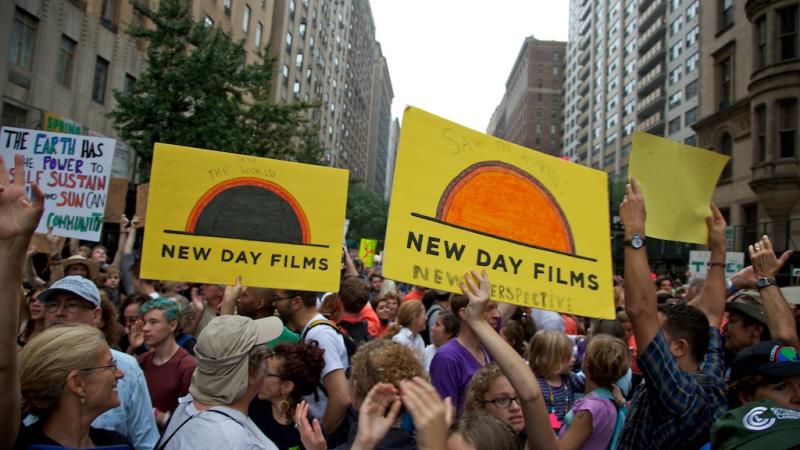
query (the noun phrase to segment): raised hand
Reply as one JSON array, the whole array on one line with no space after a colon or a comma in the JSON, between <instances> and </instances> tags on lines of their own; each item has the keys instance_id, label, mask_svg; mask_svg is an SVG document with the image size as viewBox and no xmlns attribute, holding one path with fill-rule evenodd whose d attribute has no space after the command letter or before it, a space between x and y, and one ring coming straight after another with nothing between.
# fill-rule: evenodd
<instances>
[{"instance_id":1,"label":"raised hand","mask_svg":"<svg viewBox=\"0 0 800 450\"><path fill-rule=\"evenodd\" d=\"M398 396L397 390L393 385L386 383L377 383L369 392L359 410L357 435L352 450L365 450L374 448L383 438L395 422L399 413L402 404Z\"/></svg>"},{"instance_id":2,"label":"raised hand","mask_svg":"<svg viewBox=\"0 0 800 450\"><path fill-rule=\"evenodd\" d=\"M36 228L44 210L44 194L36 184L31 185L34 198L33 203L28 199L24 186L24 159L22 155L15 155L14 162L15 166L14 170L15 182L13 183L9 180L8 171L2 158L0 158L0 215L3 219L0 223L0 240L24 239L28 240Z\"/></svg>"},{"instance_id":3,"label":"raised hand","mask_svg":"<svg viewBox=\"0 0 800 450\"><path fill-rule=\"evenodd\" d=\"M238 299L242 296L247 289L247 287L243 287L241 283L241 276L236 275L234 285L229 285L225 287L222 304L221 306L222 314L229 314L231 315L235 313L236 304Z\"/></svg>"},{"instance_id":4,"label":"raised hand","mask_svg":"<svg viewBox=\"0 0 800 450\"><path fill-rule=\"evenodd\" d=\"M130 353L134 350L140 348L144 343L144 332L143 334L144 321L140 319L135 321L132 325L128 335L129 347L128 353Z\"/></svg>"},{"instance_id":5,"label":"raised hand","mask_svg":"<svg viewBox=\"0 0 800 450\"><path fill-rule=\"evenodd\" d=\"M306 401L303 401L296 407L294 420L296 427L300 434L301 442L306 450L323 450L327 449L327 444L322 432L321 426L318 419L314 418L310 424L308 420L308 412L309 408Z\"/></svg>"},{"instance_id":6,"label":"raised hand","mask_svg":"<svg viewBox=\"0 0 800 450\"><path fill-rule=\"evenodd\" d=\"M419 448L423 450L429 450L445 448L448 430L454 418L454 411L452 403L449 398L442 400L436 390L430 383L419 377L415 377L411 380L403 380L400 384L403 404L412 416L415 427L418 433L417 439Z\"/></svg>"},{"instance_id":7,"label":"raised hand","mask_svg":"<svg viewBox=\"0 0 800 450\"><path fill-rule=\"evenodd\" d=\"M639 185L635 178L631 177L629 183L625 186L626 194L620 206L620 216L624 225L626 233L629 232L632 234L644 234L646 217L646 213L643 194Z\"/></svg>"},{"instance_id":8,"label":"raised hand","mask_svg":"<svg viewBox=\"0 0 800 450\"><path fill-rule=\"evenodd\" d=\"M134 215L130 223L130 228L139 229L142 225L142 220L140 219L138 215Z\"/></svg>"},{"instance_id":9,"label":"raised hand","mask_svg":"<svg viewBox=\"0 0 800 450\"><path fill-rule=\"evenodd\" d=\"M754 244L748 247L749 254L751 259L754 278L759 278L763 277L774 278L788 259L789 259L793 252L790 250L785 251L780 258L777 258L770 240L768 236L764 235L762 239Z\"/></svg>"},{"instance_id":10,"label":"raised hand","mask_svg":"<svg viewBox=\"0 0 800 450\"><path fill-rule=\"evenodd\" d=\"M469 303L466 309L467 319L483 320L483 315L487 309L491 290L491 286L486 269L479 274L474 269L469 272L465 273L464 278L460 286L462 291L469 299Z\"/></svg>"},{"instance_id":11,"label":"raised hand","mask_svg":"<svg viewBox=\"0 0 800 450\"><path fill-rule=\"evenodd\" d=\"M711 249L719 249L724 250L726 247L726 239L725 235L727 224L719 209L712 203L710 206L712 213L712 215L706 218L706 221L708 229L708 247Z\"/></svg>"},{"instance_id":12,"label":"raised hand","mask_svg":"<svg viewBox=\"0 0 800 450\"><path fill-rule=\"evenodd\" d=\"M205 298L200 292L199 288L193 287L190 292L191 294L191 301L194 308L199 318L199 315L202 315L205 309Z\"/></svg>"}]
</instances>

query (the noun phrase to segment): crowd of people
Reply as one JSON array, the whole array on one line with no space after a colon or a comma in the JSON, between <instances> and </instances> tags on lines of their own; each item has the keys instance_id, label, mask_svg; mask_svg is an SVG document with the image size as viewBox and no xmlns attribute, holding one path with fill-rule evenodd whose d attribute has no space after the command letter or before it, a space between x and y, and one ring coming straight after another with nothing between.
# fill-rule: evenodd
<instances>
[{"instance_id":1,"label":"crowd of people","mask_svg":"<svg viewBox=\"0 0 800 450\"><path fill-rule=\"evenodd\" d=\"M707 221L710 256L706 278L685 283L666 277L652 278L644 242L646 219L644 199L635 180L630 180L620 210L626 238L624 272L614 279L617 316L614 320L592 319L490 301L491 283L487 272L465 272L460 295L393 282L344 253L340 291L329 293L243 286L238 278L227 286L141 279L136 251L138 219L121 221L119 246L111 258L104 246L84 247L48 234L49 253L45 281L34 267L31 237L43 212L43 193L34 185L29 198L24 187L10 181L0 158L0 299L7 314L0 315L0 440L2 448L112 448L141 450L198 448L265 449L599 449L800 448L800 362L797 318L774 279L791 254L776 255L767 235L749 247L750 265L728 280L724 275L726 222L713 204ZM22 159L15 159L16 179L24 179Z\"/></svg>"}]
</instances>

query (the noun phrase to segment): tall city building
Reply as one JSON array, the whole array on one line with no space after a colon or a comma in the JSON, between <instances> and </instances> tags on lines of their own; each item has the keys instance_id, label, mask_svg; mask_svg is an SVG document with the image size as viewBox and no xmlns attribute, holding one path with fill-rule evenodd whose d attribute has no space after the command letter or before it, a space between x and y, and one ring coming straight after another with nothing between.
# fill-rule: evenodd
<instances>
[{"instance_id":1,"label":"tall city building","mask_svg":"<svg viewBox=\"0 0 800 450\"><path fill-rule=\"evenodd\" d=\"M390 109L393 95L386 62L375 39L375 25L368 0L275 0L270 42L271 55L276 59L276 71L272 86L272 95L276 101L301 101L319 104L320 108L312 113L311 119L319 125L321 142L327 150L325 157L329 165L350 169L352 178L364 181L371 190L383 196L386 175L383 169L388 145L388 132L391 120Z\"/></svg>"},{"instance_id":2,"label":"tall city building","mask_svg":"<svg viewBox=\"0 0 800 450\"><path fill-rule=\"evenodd\" d=\"M386 189L387 170L388 156L392 123L391 108L393 97L393 92L386 59L382 55L380 45L376 45L371 74L371 93L369 128L369 136L367 158L367 172L366 183L371 190L383 197Z\"/></svg>"},{"instance_id":3,"label":"tall city building","mask_svg":"<svg viewBox=\"0 0 800 450\"><path fill-rule=\"evenodd\" d=\"M394 118L390 126L389 143L388 147L386 171L387 174L385 186L385 199L389 200L391 194L394 176L394 172L396 164L397 152L399 142L400 128L399 119Z\"/></svg>"},{"instance_id":4,"label":"tall city building","mask_svg":"<svg viewBox=\"0 0 800 450\"><path fill-rule=\"evenodd\" d=\"M525 39L506 82L506 90L490 121L487 132L502 139L554 155L562 155L562 119L564 95L564 62L567 43L558 41L540 41L531 36Z\"/></svg>"},{"instance_id":5,"label":"tall city building","mask_svg":"<svg viewBox=\"0 0 800 450\"><path fill-rule=\"evenodd\" d=\"M564 154L574 161L615 174L623 180L627 175L628 157L631 147L631 136L635 129L689 143L697 142L690 125L696 120L698 61L698 0L570 0L569 37L567 52Z\"/></svg>"},{"instance_id":6,"label":"tall city building","mask_svg":"<svg viewBox=\"0 0 800 450\"><path fill-rule=\"evenodd\" d=\"M0 88L2 92L2 125L15 126L73 133L116 137L112 121L106 116L117 106L111 91L128 89L135 83L146 63L144 42L133 39L124 30L130 24L143 24L145 19L134 11L128 0L43 0L35 1L13 0L0 2L0 54L5 55L0 61ZM230 33L235 40L243 39L249 61L254 61L261 49L267 45L272 17L272 3L265 0L198 0L190 2L192 18L209 26L218 26ZM131 178L136 163L125 142L117 140L112 176Z\"/></svg>"},{"instance_id":7,"label":"tall city building","mask_svg":"<svg viewBox=\"0 0 800 450\"><path fill-rule=\"evenodd\" d=\"M796 249L800 238L800 150L798 103L800 93L800 1L745 1L722 0L710 3L700 11L701 66L699 120L695 125L701 147L713 149L731 157L731 161L724 169L713 199L734 229L734 249L741 252L767 232L777 250Z\"/></svg>"}]
</instances>

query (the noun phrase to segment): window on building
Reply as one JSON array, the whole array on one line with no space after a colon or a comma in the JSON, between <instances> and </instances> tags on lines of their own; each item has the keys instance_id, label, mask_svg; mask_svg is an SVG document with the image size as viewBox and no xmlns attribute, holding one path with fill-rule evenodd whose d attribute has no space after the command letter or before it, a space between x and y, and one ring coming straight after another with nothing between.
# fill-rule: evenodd
<instances>
[{"instance_id":1,"label":"window on building","mask_svg":"<svg viewBox=\"0 0 800 450\"><path fill-rule=\"evenodd\" d=\"M57 81L64 86L71 87L72 74L75 55L75 51L77 44L75 41L62 34L58 55L56 74Z\"/></svg>"},{"instance_id":2,"label":"window on building","mask_svg":"<svg viewBox=\"0 0 800 450\"><path fill-rule=\"evenodd\" d=\"M100 23L113 31L116 31L117 18L118 0L102 0L101 7Z\"/></svg>"},{"instance_id":3,"label":"window on building","mask_svg":"<svg viewBox=\"0 0 800 450\"><path fill-rule=\"evenodd\" d=\"M754 154L756 163L762 162L766 160L766 129L767 127L766 106L762 104L757 106L754 111L755 118L754 122L755 128L755 145Z\"/></svg>"},{"instance_id":4,"label":"window on building","mask_svg":"<svg viewBox=\"0 0 800 450\"><path fill-rule=\"evenodd\" d=\"M683 44L684 44L682 40L678 40L670 49L670 61L673 61L679 57L683 49Z\"/></svg>"},{"instance_id":5,"label":"window on building","mask_svg":"<svg viewBox=\"0 0 800 450\"><path fill-rule=\"evenodd\" d=\"M607 147L615 144L617 139L617 132L613 132L607 135L605 143Z\"/></svg>"},{"instance_id":6,"label":"window on building","mask_svg":"<svg viewBox=\"0 0 800 450\"><path fill-rule=\"evenodd\" d=\"M607 129L611 129L615 127L616 127L618 119L618 115L615 113L608 118L606 122L607 122L606 125Z\"/></svg>"},{"instance_id":7,"label":"window on building","mask_svg":"<svg viewBox=\"0 0 800 450\"><path fill-rule=\"evenodd\" d=\"M537 109L536 112L536 118L541 118L542 116L542 111L541 109Z\"/></svg>"},{"instance_id":8,"label":"window on building","mask_svg":"<svg viewBox=\"0 0 800 450\"><path fill-rule=\"evenodd\" d=\"M558 51L554 51L552 54L552 60L555 61L559 61L560 57L560 55Z\"/></svg>"},{"instance_id":9,"label":"window on building","mask_svg":"<svg viewBox=\"0 0 800 450\"><path fill-rule=\"evenodd\" d=\"M291 53L293 38L291 32L287 32L286 37L286 49L287 53Z\"/></svg>"},{"instance_id":10,"label":"window on building","mask_svg":"<svg viewBox=\"0 0 800 450\"><path fill-rule=\"evenodd\" d=\"M681 127L681 117L679 116L668 122L668 133L670 134L674 134L680 131Z\"/></svg>"},{"instance_id":11,"label":"window on building","mask_svg":"<svg viewBox=\"0 0 800 450\"><path fill-rule=\"evenodd\" d=\"M535 130L537 134L540 134L542 131L541 123L537 122L535 125Z\"/></svg>"},{"instance_id":12,"label":"window on building","mask_svg":"<svg viewBox=\"0 0 800 450\"><path fill-rule=\"evenodd\" d=\"M728 162L724 168L720 177L720 180L730 180L732 176L732 168L733 162L732 158L733 142L731 135L727 132L722 134L719 143L719 150L721 154L731 157L731 158Z\"/></svg>"},{"instance_id":13,"label":"window on building","mask_svg":"<svg viewBox=\"0 0 800 450\"><path fill-rule=\"evenodd\" d=\"M248 33L249 29L249 23L251 14L251 10L249 6L250 5L245 5L242 22L242 29L244 33Z\"/></svg>"},{"instance_id":14,"label":"window on building","mask_svg":"<svg viewBox=\"0 0 800 450\"><path fill-rule=\"evenodd\" d=\"M633 93L635 88L635 80L632 80L625 84L624 89L624 95L626 96Z\"/></svg>"},{"instance_id":15,"label":"window on building","mask_svg":"<svg viewBox=\"0 0 800 450\"><path fill-rule=\"evenodd\" d=\"M683 65L681 64L677 66L677 67L670 71L669 84L671 86L676 84L680 82L683 72Z\"/></svg>"},{"instance_id":16,"label":"window on building","mask_svg":"<svg viewBox=\"0 0 800 450\"><path fill-rule=\"evenodd\" d=\"M669 96L669 102L668 100L669 108L671 109L677 106L681 103L683 96L683 92L682 90L678 90Z\"/></svg>"},{"instance_id":17,"label":"window on building","mask_svg":"<svg viewBox=\"0 0 800 450\"><path fill-rule=\"evenodd\" d=\"M676 18L670 25L670 36L674 36L678 34L683 24L683 16L681 15Z\"/></svg>"},{"instance_id":18,"label":"window on building","mask_svg":"<svg viewBox=\"0 0 800 450\"><path fill-rule=\"evenodd\" d=\"M721 30L725 29L732 25L734 21L734 0L718 0L719 8L719 12L718 29Z\"/></svg>"},{"instance_id":19,"label":"window on building","mask_svg":"<svg viewBox=\"0 0 800 450\"><path fill-rule=\"evenodd\" d=\"M557 65L553 65L552 68L552 75L556 76L557 75L559 74L559 69Z\"/></svg>"},{"instance_id":20,"label":"window on building","mask_svg":"<svg viewBox=\"0 0 800 450\"><path fill-rule=\"evenodd\" d=\"M686 93L685 97L687 100L697 95L698 91L698 82L699 81L695 80L686 85L685 91Z\"/></svg>"},{"instance_id":21,"label":"window on building","mask_svg":"<svg viewBox=\"0 0 800 450\"><path fill-rule=\"evenodd\" d=\"M38 23L38 19L20 8L16 8L12 30L10 47L9 52L9 59L12 64L25 69L31 69L32 65Z\"/></svg>"},{"instance_id":22,"label":"window on building","mask_svg":"<svg viewBox=\"0 0 800 450\"><path fill-rule=\"evenodd\" d=\"M136 78L131 75L126 73L124 82L124 86L123 89L126 94L129 94L133 92L134 85L136 82Z\"/></svg>"},{"instance_id":23,"label":"window on building","mask_svg":"<svg viewBox=\"0 0 800 450\"><path fill-rule=\"evenodd\" d=\"M697 135L694 134L684 139L684 144L688 145L697 146L698 141L697 140Z\"/></svg>"},{"instance_id":24,"label":"window on building","mask_svg":"<svg viewBox=\"0 0 800 450\"><path fill-rule=\"evenodd\" d=\"M697 107L695 107L690 109L685 113L684 122L686 126L690 126L696 122L697 120Z\"/></svg>"},{"instance_id":25,"label":"window on building","mask_svg":"<svg viewBox=\"0 0 800 450\"><path fill-rule=\"evenodd\" d=\"M718 110L722 110L728 108L732 103L732 64L731 57L729 56L718 62L716 66L717 72L718 94Z\"/></svg>"},{"instance_id":26,"label":"window on building","mask_svg":"<svg viewBox=\"0 0 800 450\"><path fill-rule=\"evenodd\" d=\"M624 109L624 115L628 115L633 113L635 110L635 100L632 100L625 104Z\"/></svg>"},{"instance_id":27,"label":"window on building","mask_svg":"<svg viewBox=\"0 0 800 450\"><path fill-rule=\"evenodd\" d=\"M758 68L765 66L767 62L767 28L766 17L761 17L755 21L754 31L755 37L755 66Z\"/></svg>"},{"instance_id":28,"label":"window on building","mask_svg":"<svg viewBox=\"0 0 800 450\"><path fill-rule=\"evenodd\" d=\"M296 80L295 80L293 84L293 93L296 97L299 94L300 90L300 82Z\"/></svg>"},{"instance_id":29,"label":"window on building","mask_svg":"<svg viewBox=\"0 0 800 450\"><path fill-rule=\"evenodd\" d=\"M777 10L777 14L779 23L778 39L779 49L778 53L779 61L783 61L798 57L797 45L798 33L798 9L797 4Z\"/></svg>"},{"instance_id":30,"label":"window on building","mask_svg":"<svg viewBox=\"0 0 800 450\"><path fill-rule=\"evenodd\" d=\"M798 123L797 106L797 99L783 100L778 102L778 132L779 158L792 158L796 157L796 144Z\"/></svg>"},{"instance_id":31,"label":"window on building","mask_svg":"<svg viewBox=\"0 0 800 450\"><path fill-rule=\"evenodd\" d=\"M305 19L303 19L300 24L299 27L299 33L301 38L305 38L305 37L307 26Z\"/></svg>"},{"instance_id":32,"label":"window on building","mask_svg":"<svg viewBox=\"0 0 800 450\"><path fill-rule=\"evenodd\" d=\"M27 124L27 109L21 108L9 103L2 103L2 120L0 121L0 125L15 127L26 128Z\"/></svg>"},{"instance_id":33,"label":"window on building","mask_svg":"<svg viewBox=\"0 0 800 450\"><path fill-rule=\"evenodd\" d=\"M557 131L557 126L555 124L551 124L550 127L550 132L551 134L555 134Z\"/></svg>"},{"instance_id":34,"label":"window on building","mask_svg":"<svg viewBox=\"0 0 800 450\"><path fill-rule=\"evenodd\" d=\"M92 98L96 103L104 104L109 68L109 62L97 55L93 83L92 94Z\"/></svg>"},{"instance_id":35,"label":"window on building","mask_svg":"<svg viewBox=\"0 0 800 450\"><path fill-rule=\"evenodd\" d=\"M693 72L697 69L699 60L699 53L696 53L687 58L686 63L686 73L688 74Z\"/></svg>"},{"instance_id":36,"label":"window on building","mask_svg":"<svg viewBox=\"0 0 800 450\"><path fill-rule=\"evenodd\" d=\"M623 137L631 135L634 131L635 127L635 122L633 121L629 121L624 125L623 132Z\"/></svg>"},{"instance_id":37,"label":"window on building","mask_svg":"<svg viewBox=\"0 0 800 450\"><path fill-rule=\"evenodd\" d=\"M696 17L698 12L699 4L699 0L694 0L687 9L686 11L687 21L690 21Z\"/></svg>"},{"instance_id":38,"label":"window on building","mask_svg":"<svg viewBox=\"0 0 800 450\"><path fill-rule=\"evenodd\" d=\"M281 75L282 73L282 83L284 86L288 86L289 68L288 64L284 64L282 68Z\"/></svg>"},{"instance_id":39,"label":"window on building","mask_svg":"<svg viewBox=\"0 0 800 450\"><path fill-rule=\"evenodd\" d=\"M206 15L203 20L203 25L208 28L210 28L214 26L214 21L207 15Z\"/></svg>"},{"instance_id":40,"label":"window on building","mask_svg":"<svg viewBox=\"0 0 800 450\"><path fill-rule=\"evenodd\" d=\"M255 34L254 45L255 48L260 48L261 46L261 42L263 31L263 24L259 21L256 26L256 30Z\"/></svg>"},{"instance_id":41,"label":"window on building","mask_svg":"<svg viewBox=\"0 0 800 450\"><path fill-rule=\"evenodd\" d=\"M224 13L229 16L231 15L232 5L232 0L223 0Z\"/></svg>"},{"instance_id":42,"label":"window on building","mask_svg":"<svg viewBox=\"0 0 800 450\"><path fill-rule=\"evenodd\" d=\"M296 4L295 0L290 0L289 3L289 14L290 18L294 18L296 8Z\"/></svg>"},{"instance_id":43,"label":"window on building","mask_svg":"<svg viewBox=\"0 0 800 450\"><path fill-rule=\"evenodd\" d=\"M554 108L552 109L551 110L551 118L553 119L557 118L558 114L558 110Z\"/></svg>"},{"instance_id":44,"label":"window on building","mask_svg":"<svg viewBox=\"0 0 800 450\"><path fill-rule=\"evenodd\" d=\"M306 79L307 81L311 81L312 77L312 68L310 67L309 66L306 70Z\"/></svg>"},{"instance_id":45,"label":"window on building","mask_svg":"<svg viewBox=\"0 0 800 450\"><path fill-rule=\"evenodd\" d=\"M687 33L686 41L687 45L687 47L694 45L698 42L699 30L699 25L698 25L694 27Z\"/></svg>"},{"instance_id":46,"label":"window on building","mask_svg":"<svg viewBox=\"0 0 800 450\"><path fill-rule=\"evenodd\" d=\"M538 72L539 74L543 74L544 72L544 66L543 64L539 64L538 67Z\"/></svg>"},{"instance_id":47,"label":"window on building","mask_svg":"<svg viewBox=\"0 0 800 450\"><path fill-rule=\"evenodd\" d=\"M302 69L303 61L303 53L297 53L296 58L296 67L299 71L300 70Z\"/></svg>"}]
</instances>

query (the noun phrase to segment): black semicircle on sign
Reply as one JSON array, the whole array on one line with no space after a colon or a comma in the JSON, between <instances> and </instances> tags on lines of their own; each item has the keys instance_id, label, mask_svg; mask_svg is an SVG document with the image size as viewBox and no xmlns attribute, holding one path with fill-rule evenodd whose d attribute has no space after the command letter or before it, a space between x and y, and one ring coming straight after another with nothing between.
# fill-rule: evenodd
<instances>
[{"instance_id":1,"label":"black semicircle on sign","mask_svg":"<svg viewBox=\"0 0 800 450\"><path fill-rule=\"evenodd\" d=\"M233 186L219 193L208 202L198 217L193 232L196 235L281 243L303 244L303 229L300 221L291 205L284 199L273 191L257 186Z\"/></svg>"}]
</instances>

